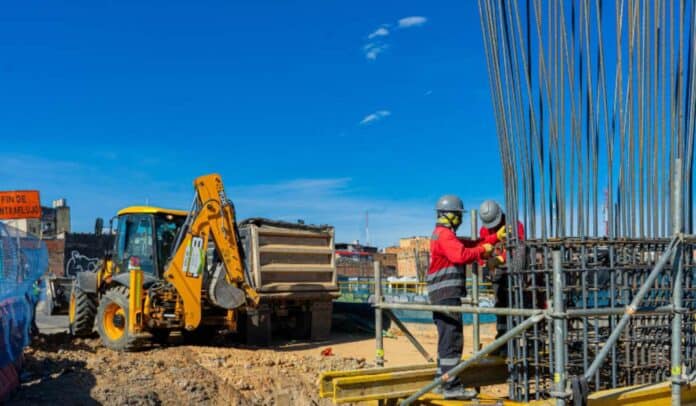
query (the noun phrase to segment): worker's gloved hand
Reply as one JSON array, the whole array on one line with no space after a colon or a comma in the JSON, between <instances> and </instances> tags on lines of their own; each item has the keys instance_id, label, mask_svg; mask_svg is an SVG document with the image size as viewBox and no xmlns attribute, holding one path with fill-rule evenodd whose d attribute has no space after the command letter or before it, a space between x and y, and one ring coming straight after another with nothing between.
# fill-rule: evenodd
<instances>
[{"instance_id":1,"label":"worker's gloved hand","mask_svg":"<svg viewBox=\"0 0 696 406\"><path fill-rule=\"evenodd\" d=\"M499 241L504 241L506 238L507 234L506 230L506 226L502 226L496 233L496 235Z\"/></svg>"},{"instance_id":2,"label":"worker's gloved hand","mask_svg":"<svg viewBox=\"0 0 696 406\"><path fill-rule=\"evenodd\" d=\"M483 258L489 258L491 254L493 251L493 245L492 245L488 243L485 243L481 245L484 249L484 251L482 255Z\"/></svg>"},{"instance_id":3,"label":"worker's gloved hand","mask_svg":"<svg viewBox=\"0 0 696 406\"><path fill-rule=\"evenodd\" d=\"M486 263L489 270L493 271L501 265L505 263L504 259L501 255L497 255L489 258Z\"/></svg>"}]
</instances>

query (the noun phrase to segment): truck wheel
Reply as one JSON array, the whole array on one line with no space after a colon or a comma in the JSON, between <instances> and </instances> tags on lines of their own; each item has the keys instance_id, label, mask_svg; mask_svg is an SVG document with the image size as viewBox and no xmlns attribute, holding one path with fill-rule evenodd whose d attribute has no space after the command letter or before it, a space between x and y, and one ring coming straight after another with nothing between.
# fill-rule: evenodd
<instances>
[{"instance_id":1,"label":"truck wheel","mask_svg":"<svg viewBox=\"0 0 696 406\"><path fill-rule=\"evenodd\" d=\"M131 351L137 348L137 342L136 337L130 332L128 327L129 305L129 289L124 286L116 286L106 291L99 303L96 319L96 327L102 341L107 348L118 351Z\"/></svg>"},{"instance_id":2,"label":"truck wheel","mask_svg":"<svg viewBox=\"0 0 696 406\"><path fill-rule=\"evenodd\" d=\"M75 336L84 337L90 335L93 330L95 318L97 311L97 301L96 294L89 294L78 287L77 284L73 283L69 301L69 330L71 335Z\"/></svg>"}]
</instances>

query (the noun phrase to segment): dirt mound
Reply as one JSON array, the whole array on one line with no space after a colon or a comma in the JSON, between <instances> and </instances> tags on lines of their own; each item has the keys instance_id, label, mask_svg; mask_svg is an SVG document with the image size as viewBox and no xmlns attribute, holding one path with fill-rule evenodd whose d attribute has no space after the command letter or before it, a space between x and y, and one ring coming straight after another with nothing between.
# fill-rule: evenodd
<instances>
[{"instance_id":1,"label":"dirt mound","mask_svg":"<svg viewBox=\"0 0 696 406\"><path fill-rule=\"evenodd\" d=\"M103 348L97 338L72 340L66 333L39 337L25 352L25 368L22 375L22 389L10 400L9 404L70 404L147 405L174 404L233 405L322 405L331 403L318 398L316 382L320 372L328 370L363 368L367 366L364 359L321 356L319 348L314 356L278 349L182 346L157 347L134 353L117 353Z\"/></svg>"}]
</instances>

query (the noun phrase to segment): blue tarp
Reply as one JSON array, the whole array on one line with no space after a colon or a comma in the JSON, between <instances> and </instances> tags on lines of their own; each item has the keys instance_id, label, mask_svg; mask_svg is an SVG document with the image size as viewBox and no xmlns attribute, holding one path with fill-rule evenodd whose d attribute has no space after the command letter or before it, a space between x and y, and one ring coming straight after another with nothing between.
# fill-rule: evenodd
<instances>
[{"instance_id":1,"label":"blue tarp","mask_svg":"<svg viewBox=\"0 0 696 406\"><path fill-rule=\"evenodd\" d=\"M4 224L0 222L0 369L11 363L15 363L21 355L24 347L29 343L31 326L33 321L33 310L38 297L37 281L46 272L48 265L48 254L45 244L38 239Z\"/></svg>"}]
</instances>

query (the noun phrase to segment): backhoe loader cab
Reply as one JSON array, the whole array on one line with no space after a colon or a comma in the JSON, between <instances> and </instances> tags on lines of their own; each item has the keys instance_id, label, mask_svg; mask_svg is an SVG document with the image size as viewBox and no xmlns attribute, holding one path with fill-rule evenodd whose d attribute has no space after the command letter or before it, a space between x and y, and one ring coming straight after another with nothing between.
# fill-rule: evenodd
<instances>
[{"instance_id":1,"label":"backhoe loader cab","mask_svg":"<svg viewBox=\"0 0 696 406\"><path fill-rule=\"evenodd\" d=\"M140 267L146 278L160 279L163 274L165 265L172 251L178 231L183 224L188 213L184 211L165 209L157 207L143 206L133 206L118 211L116 230L116 236L111 256L113 275L127 273L129 260L133 255L140 260Z\"/></svg>"},{"instance_id":2,"label":"backhoe loader cab","mask_svg":"<svg viewBox=\"0 0 696 406\"><path fill-rule=\"evenodd\" d=\"M194 182L195 197L190 211L173 210L147 206L130 206L118 212L114 245L112 253L105 256L95 272L81 272L77 274L70 296L69 313L70 330L73 335L88 335L96 328L105 346L117 350L134 350L146 337L164 341L172 330L181 330L184 336L194 337L207 335L218 330L236 331L239 312L244 310L244 304L254 308L260 300L245 274L233 205L226 197L220 175L212 174L199 177ZM212 248L214 261L207 261L209 244Z\"/></svg>"}]
</instances>

